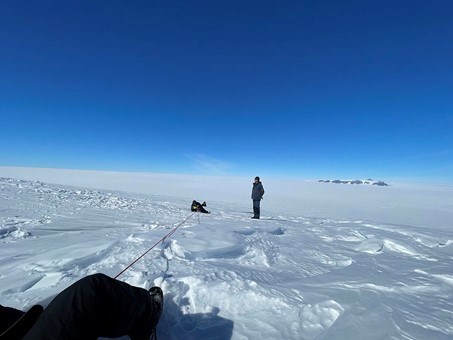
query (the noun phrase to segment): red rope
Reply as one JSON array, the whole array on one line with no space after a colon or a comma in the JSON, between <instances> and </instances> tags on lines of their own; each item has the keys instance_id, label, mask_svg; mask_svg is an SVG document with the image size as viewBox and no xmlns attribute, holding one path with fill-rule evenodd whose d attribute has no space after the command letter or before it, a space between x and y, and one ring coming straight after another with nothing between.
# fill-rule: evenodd
<instances>
[{"instance_id":1,"label":"red rope","mask_svg":"<svg viewBox=\"0 0 453 340\"><path fill-rule=\"evenodd\" d=\"M127 267L114 277L114 279L116 279L128 269L143 257L150 251L160 243L164 241L167 238L172 236L178 228L190 218L196 212L194 212L190 215L183 221L167 234L157 242L150 248L144 253L130 264Z\"/></svg>"}]
</instances>

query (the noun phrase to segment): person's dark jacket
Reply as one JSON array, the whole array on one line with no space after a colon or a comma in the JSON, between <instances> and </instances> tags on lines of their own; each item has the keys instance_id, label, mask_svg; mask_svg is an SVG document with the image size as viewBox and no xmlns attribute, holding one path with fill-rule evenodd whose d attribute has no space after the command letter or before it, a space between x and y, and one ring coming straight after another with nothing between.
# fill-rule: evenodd
<instances>
[{"instance_id":1,"label":"person's dark jacket","mask_svg":"<svg viewBox=\"0 0 453 340\"><path fill-rule=\"evenodd\" d=\"M261 182L257 182L259 183L253 183L252 193L251 198L254 200L260 200L262 199L265 192L264 188Z\"/></svg>"},{"instance_id":2,"label":"person's dark jacket","mask_svg":"<svg viewBox=\"0 0 453 340\"><path fill-rule=\"evenodd\" d=\"M195 200L192 203L191 207L191 211L194 212L209 213L204 207L206 206L206 202L203 202L203 204L200 203Z\"/></svg>"}]
</instances>

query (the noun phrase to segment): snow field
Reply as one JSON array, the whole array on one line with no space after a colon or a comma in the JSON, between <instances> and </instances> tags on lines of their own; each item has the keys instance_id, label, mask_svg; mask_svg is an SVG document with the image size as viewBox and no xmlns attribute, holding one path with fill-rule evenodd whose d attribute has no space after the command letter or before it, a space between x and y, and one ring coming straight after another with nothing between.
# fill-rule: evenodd
<instances>
[{"instance_id":1,"label":"snow field","mask_svg":"<svg viewBox=\"0 0 453 340\"><path fill-rule=\"evenodd\" d=\"M207 204L211 214L194 215L171 236L118 278L131 284L145 288L160 285L165 293L165 307L157 334L164 339L390 339L451 339L453 335L453 271L451 264L453 257L453 235L451 229L383 223L366 220L305 216L303 210L285 214L276 207L269 209L263 200L263 220L252 220L249 205L211 201ZM78 279L99 271L113 277L187 217L191 201L186 199L85 189L9 178L0 178L0 304L25 309L36 303L47 304L53 296Z\"/></svg>"}]
</instances>

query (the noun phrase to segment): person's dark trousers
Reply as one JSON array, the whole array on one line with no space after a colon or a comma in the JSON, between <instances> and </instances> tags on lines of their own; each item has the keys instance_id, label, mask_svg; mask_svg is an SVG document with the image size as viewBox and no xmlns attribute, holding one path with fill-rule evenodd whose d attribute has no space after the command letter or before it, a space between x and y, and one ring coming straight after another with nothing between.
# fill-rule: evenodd
<instances>
[{"instance_id":1,"label":"person's dark trousers","mask_svg":"<svg viewBox=\"0 0 453 340\"><path fill-rule=\"evenodd\" d=\"M253 200L253 206L254 214L253 218L255 218L259 219L260 217L260 200Z\"/></svg>"},{"instance_id":2,"label":"person's dark trousers","mask_svg":"<svg viewBox=\"0 0 453 340\"><path fill-rule=\"evenodd\" d=\"M44 339L48 340L91 339L95 340L99 337L117 337L128 335L133 339L149 339L159 318L158 308L147 290L132 286L124 282L113 279L103 274L94 274L81 279L58 294L44 311L23 339L34 340Z\"/></svg>"}]
</instances>

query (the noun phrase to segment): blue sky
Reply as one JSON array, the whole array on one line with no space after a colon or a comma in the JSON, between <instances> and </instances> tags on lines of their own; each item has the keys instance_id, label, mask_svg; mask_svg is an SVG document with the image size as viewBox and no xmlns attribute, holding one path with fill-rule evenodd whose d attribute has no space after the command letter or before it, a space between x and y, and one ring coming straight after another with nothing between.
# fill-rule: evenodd
<instances>
[{"instance_id":1,"label":"blue sky","mask_svg":"<svg viewBox=\"0 0 453 340\"><path fill-rule=\"evenodd\" d=\"M443 1L164 1L2 1L0 5L0 165L172 173L283 177L308 179L370 177L374 178L453 182L453 1Z\"/></svg>"}]
</instances>

